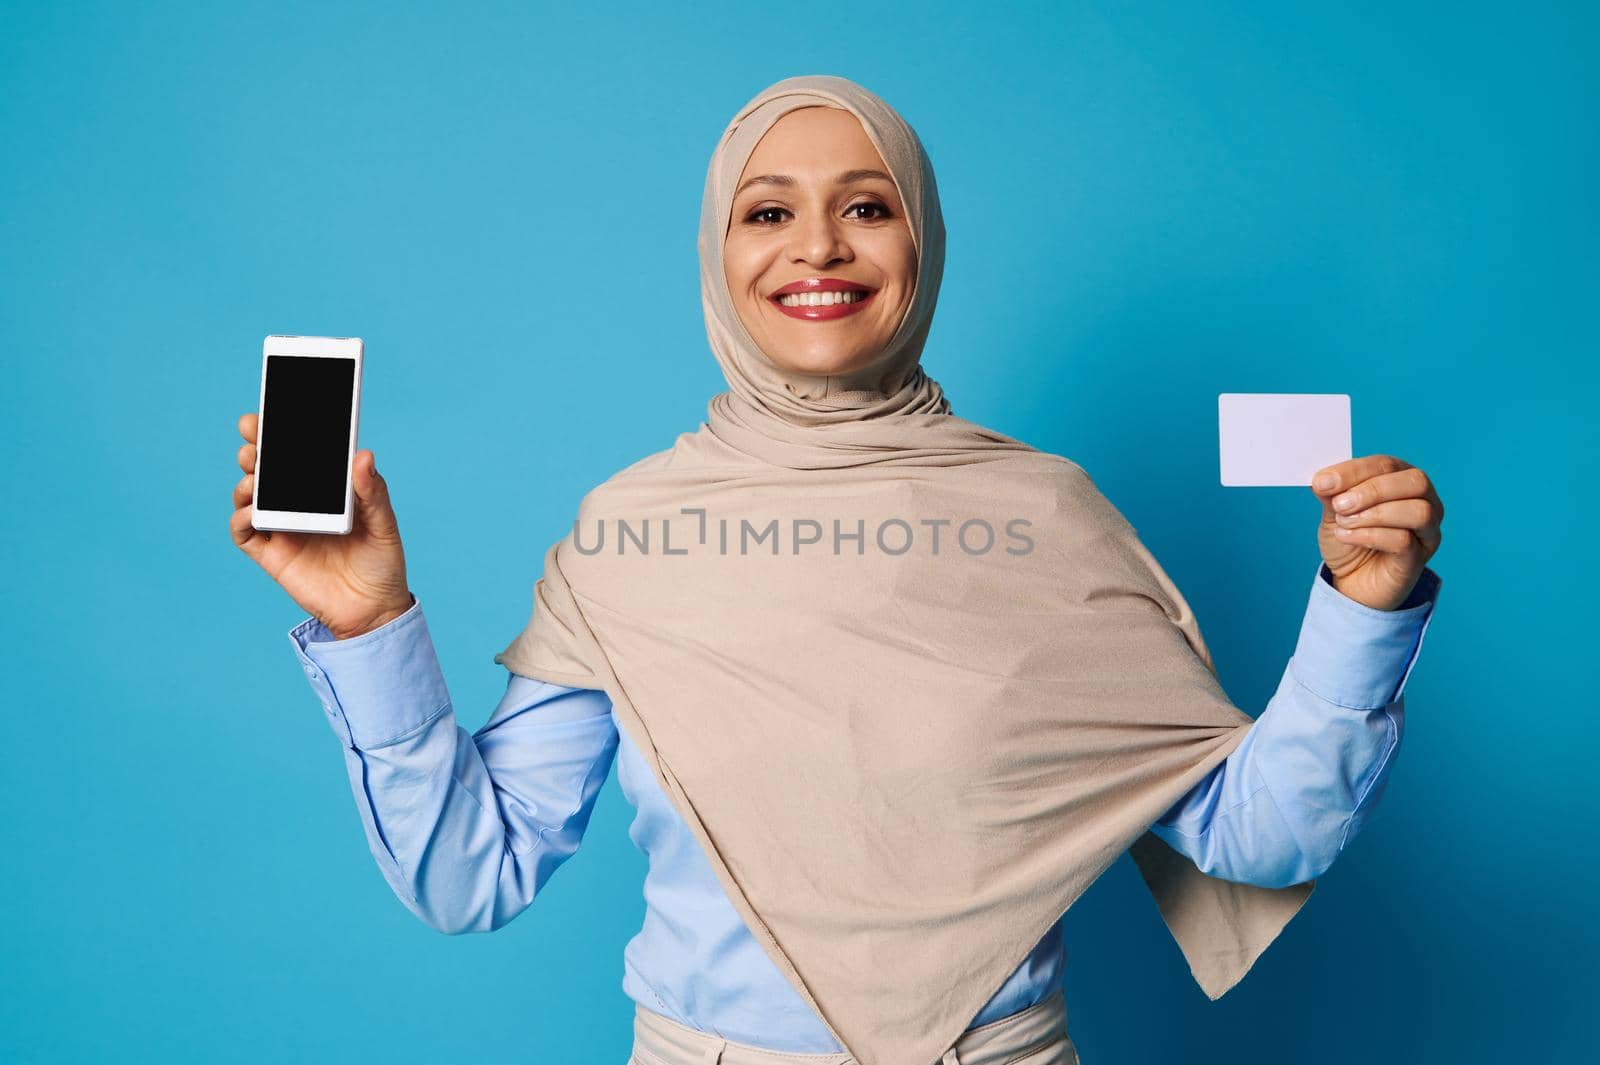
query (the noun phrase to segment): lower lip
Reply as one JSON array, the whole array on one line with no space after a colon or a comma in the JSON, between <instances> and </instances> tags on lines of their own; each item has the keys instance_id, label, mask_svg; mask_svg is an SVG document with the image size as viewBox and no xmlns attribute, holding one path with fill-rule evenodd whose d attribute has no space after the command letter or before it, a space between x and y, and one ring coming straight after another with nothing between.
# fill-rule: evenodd
<instances>
[{"instance_id":1,"label":"lower lip","mask_svg":"<svg viewBox=\"0 0 1600 1065\"><path fill-rule=\"evenodd\" d=\"M832 320L849 316L861 310L869 304L877 293L873 292L854 302L832 304L824 306L801 305L797 306L786 306L776 300L769 301L782 313L792 318L815 321Z\"/></svg>"}]
</instances>

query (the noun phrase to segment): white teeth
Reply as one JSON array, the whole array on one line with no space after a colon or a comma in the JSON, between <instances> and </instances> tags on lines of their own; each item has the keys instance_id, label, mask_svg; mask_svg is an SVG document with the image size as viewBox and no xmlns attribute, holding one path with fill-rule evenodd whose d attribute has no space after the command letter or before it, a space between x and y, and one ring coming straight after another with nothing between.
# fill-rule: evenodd
<instances>
[{"instance_id":1,"label":"white teeth","mask_svg":"<svg viewBox=\"0 0 1600 1065\"><path fill-rule=\"evenodd\" d=\"M863 291L840 292L830 291L828 292L812 292L787 294L780 297L779 302L784 306L790 307L803 306L827 306L839 303L852 303L859 302L870 294Z\"/></svg>"}]
</instances>

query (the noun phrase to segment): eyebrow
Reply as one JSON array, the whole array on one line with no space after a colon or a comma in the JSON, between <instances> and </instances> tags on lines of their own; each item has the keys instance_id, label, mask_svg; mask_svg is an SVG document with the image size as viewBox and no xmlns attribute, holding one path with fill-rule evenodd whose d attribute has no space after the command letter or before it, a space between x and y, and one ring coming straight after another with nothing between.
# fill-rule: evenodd
<instances>
[{"instance_id":1,"label":"eyebrow","mask_svg":"<svg viewBox=\"0 0 1600 1065\"><path fill-rule=\"evenodd\" d=\"M880 179L892 182L891 176L877 169L852 169L837 175L834 180L834 184L844 184L867 179ZM757 184L769 184L790 187L797 185L796 179L788 175L770 174L751 177L739 186L735 193L735 197L751 186Z\"/></svg>"}]
</instances>

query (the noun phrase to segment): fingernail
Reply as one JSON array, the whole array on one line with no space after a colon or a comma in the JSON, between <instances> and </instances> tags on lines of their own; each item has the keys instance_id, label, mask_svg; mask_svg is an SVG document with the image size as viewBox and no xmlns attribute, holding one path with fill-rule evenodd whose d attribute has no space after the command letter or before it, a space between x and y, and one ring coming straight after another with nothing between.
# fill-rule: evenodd
<instances>
[{"instance_id":1,"label":"fingernail","mask_svg":"<svg viewBox=\"0 0 1600 1065\"><path fill-rule=\"evenodd\" d=\"M1314 486L1318 489L1326 491L1333 488L1337 484L1337 480L1336 476L1330 473L1323 473L1317 475L1314 480Z\"/></svg>"},{"instance_id":2,"label":"fingernail","mask_svg":"<svg viewBox=\"0 0 1600 1065\"><path fill-rule=\"evenodd\" d=\"M1339 511L1345 511L1354 507L1356 500L1352 494L1349 493L1336 497L1332 502L1333 507Z\"/></svg>"}]
</instances>

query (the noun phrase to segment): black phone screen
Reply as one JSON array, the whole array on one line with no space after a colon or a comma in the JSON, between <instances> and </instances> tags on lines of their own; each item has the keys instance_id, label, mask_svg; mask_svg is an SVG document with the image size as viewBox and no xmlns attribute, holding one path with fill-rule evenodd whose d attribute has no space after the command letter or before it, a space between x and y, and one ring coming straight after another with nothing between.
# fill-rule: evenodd
<instances>
[{"instance_id":1,"label":"black phone screen","mask_svg":"<svg viewBox=\"0 0 1600 1065\"><path fill-rule=\"evenodd\" d=\"M344 511L348 470L355 360L350 358L271 355L267 358L257 475L257 510L339 514Z\"/></svg>"}]
</instances>

